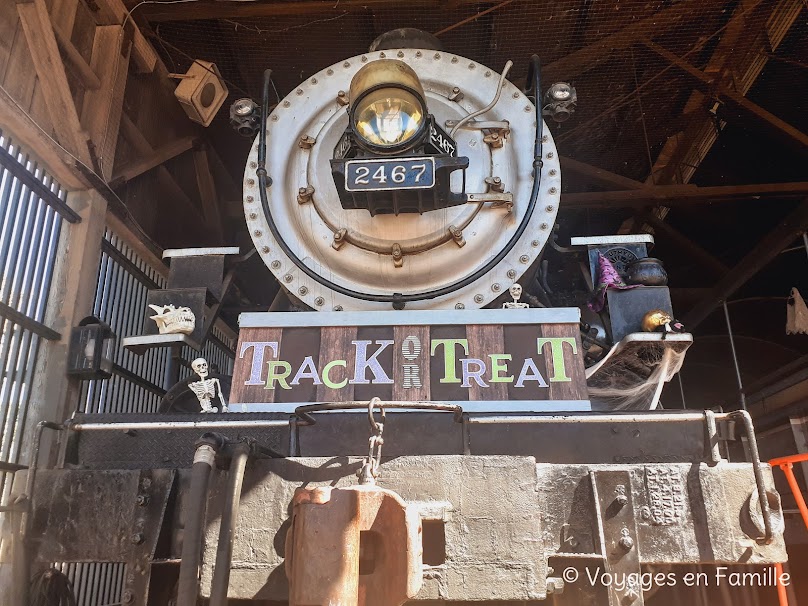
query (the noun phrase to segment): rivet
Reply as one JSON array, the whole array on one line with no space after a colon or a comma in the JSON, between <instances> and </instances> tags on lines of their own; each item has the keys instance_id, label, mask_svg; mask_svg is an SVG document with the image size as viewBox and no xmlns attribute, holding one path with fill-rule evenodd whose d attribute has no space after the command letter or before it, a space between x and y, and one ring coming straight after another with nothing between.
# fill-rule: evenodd
<instances>
[{"instance_id":1,"label":"rivet","mask_svg":"<svg viewBox=\"0 0 808 606\"><path fill-rule=\"evenodd\" d=\"M367 57L363 55L361 58L361 62L364 63L366 63L368 61Z\"/></svg>"},{"instance_id":2,"label":"rivet","mask_svg":"<svg viewBox=\"0 0 808 606\"><path fill-rule=\"evenodd\" d=\"M308 288L305 286L301 286L298 291L298 293L302 296L304 296L308 294Z\"/></svg>"},{"instance_id":3,"label":"rivet","mask_svg":"<svg viewBox=\"0 0 808 606\"><path fill-rule=\"evenodd\" d=\"M383 52L381 52L379 56L379 57L383 59L384 58L386 58L386 54Z\"/></svg>"},{"instance_id":4,"label":"rivet","mask_svg":"<svg viewBox=\"0 0 808 606\"><path fill-rule=\"evenodd\" d=\"M480 303L482 303L484 299L483 295L479 294L478 294L474 296L474 301L479 304Z\"/></svg>"},{"instance_id":5,"label":"rivet","mask_svg":"<svg viewBox=\"0 0 808 606\"><path fill-rule=\"evenodd\" d=\"M512 280L516 278L516 271L512 269L511 269L506 273L507 277Z\"/></svg>"},{"instance_id":6,"label":"rivet","mask_svg":"<svg viewBox=\"0 0 808 606\"><path fill-rule=\"evenodd\" d=\"M254 236L257 237L261 237L262 235L262 231L258 230L255 230L254 232Z\"/></svg>"},{"instance_id":7,"label":"rivet","mask_svg":"<svg viewBox=\"0 0 808 606\"><path fill-rule=\"evenodd\" d=\"M522 255L519 260L520 260L521 263L528 263L530 259L528 255Z\"/></svg>"},{"instance_id":8,"label":"rivet","mask_svg":"<svg viewBox=\"0 0 808 606\"><path fill-rule=\"evenodd\" d=\"M554 210L554 206L550 205L549 204L546 208L547 213L548 212L552 212Z\"/></svg>"},{"instance_id":9,"label":"rivet","mask_svg":"<svg viewBox=\"0 0 808 606\"><path fill-rule=\"evenodd\" d=\"M262 253L267 254L270 252L270 248L267 246L263 246L261 250L262 250Z\"/></svg>"},{"instance_id":10,"label":"rivet","mask_svg":"<svg viewBox=\"0 0 808 606\"><path fill-rule=\"evenodd\" d=\"M548 152L545 157L549 159L554 157L554 153L552 152Z\"/></svg>"},{"instance_id":11,"label":"rivet","mask_svg":"<svg viewBox=\"0 0 808 606\"><path fill-rule=\"evenodd\" d=\"M281 262L278 260L273 260L271 263L271 268L274 269L279 269L281 266Z\"/></svg>"},{"instance_id":12,"label":"rivet","mask_svg":"<svg viewBox=\"0 0 808 606\"><path fill-rule=\"evenodd\" d=\"M271 121L275 122L279 121L277 120L279 119L277 114L273 114L271 117Z\"/></svg>"},{"instance_id":13,"label":"rivet","mask_svg":"<svg viewBox=\"0 0 808 606\"><path fill-rule=\"evenodd\" d=\"M547 230L548 228L548 224L546 223L541 223L540 225L540 229L543 230ZM536 242L535 246L538 246L538 242L537 241L533 241Z\"/></svg>"},{"instance_id":14,"label":"rivet","mask_svg":"<svg viewBox=\"0 0 808 606\"><path fill-rule=\"evenodd\" d=\"M253 220L257 218L257 213L250 213L249 218Z\"/></svg>"},{"instance_id":15,"label":"rivet","mask_svg":"<svg viewBox=\"0 0 808 606\"><path fill-rule=\"evenodd\" d=\"M315 305L318 306L322 306L324 303L324 298L322 297L317 297L314 301Z\"/></svg>"},{"instance_id":16,"label":"rivet","mask_svg":"<svg viewBox=\"0 0 808 606\"><path fill-rule=\"evenodd\" d=\"M316 78L312 78L311 81L312 84L315 85L316 85L318 81L317 80Z\"/></svg>"},{"instance_id":17,"label":"rivet","mask_svg":"<svg viewBox=\"0 0 808 606\"><path fill-rule=\"evenodd\" d=\"M485 77L489 77L491 76L491 72L490 71L486 71L484 74Z\"/></svg>"},{"instance_id":18,"label":"rivet","mask_svg":"<svg viewBox=\"0 0 808 606\"><path fill-rule=\"evenodd\" d=\"M415 54L416 58L421 58L422 56L422 52L417 50Z\"/></svg>"},{"instance_id":19,"label":"rivet","mask_svg":"<svg viewBox=\"0 0 808 606\"><path fill-rule=\"evenodd\" d=\"M556 194L557 192L557 188L553 187L552 186L549 190L549 193L552 194Z\"/></svg>"},{"instance_id":20,"label":"rivet","mask_svg":"<svg viewBox=\"0 0 808 606\"><path fill-rule=\"evenodd\" d=\"M299 88L299 89L296 90L296 94L298 95L302 95L303 94L303 90Z\"/></svg>"},{"instance_id":21,"label":"rivet","mask_svg":"<svg viewBox=\"0 0 808 606\"><path fill-rule=\"evenodd\" d=\"M476 65L474 63L470 63L468 66L469 69L471 70L475 69Z\"/></svg>"},{"instance_id":22,"label":"rivet","mask_svg":"<svg viewBox=\"0 0 808 606\"><path fill-rule=\"evenodd\" d=\"M333 307L333 311L343 311L343 307L341 305L337 305Z\"/></svg>"},{"instance_id":23,"label":"rivet","mask_svg":"<svg viewBox=\"0 0 808 606\"><path fill-rule=\"evenodd\" d=\"M458 63L458 59L457 57L453 57L451 60L451 63L454 64Z\"/></svg>"},{"instance_id":24,"label":"rivet","mask_svg":"<svg viewBox=\"0 0 808 606\"><path fill-rule=\"evenodd\" d=\"M491 287L492 291L497 292L501 291L501 287L499 283L493 283Z\"/></svg>"},{"instance_id":25,"label":"rivet","mask_svg":"<svg viewBox=\"0 0 808 606\"><path fill-rule=\"evenodd\" d=\"M456 303L455 308L456 309L460 310L465 309L465 305L462 303Z\"/></svg>"},{"instance_id":26,"label":"rivet","mask_svg":"<svg viewBox=\"0 0 808 606\"><path fill-rule=\"evenodd\" d=\"M247 195L246 200L248 203L252 203L254 201L254 197L252 196L248 196Z\"/></svg>"},{"instance_id":27,"label":"rivet","mask_svg":"<svg viewBox=\"0 0 808 606\"><path fill-rule=\"evenodd\" d=\"M540 244L541 243L537 240L533 240L530 244L534 247L538 247ZM543 225L542 229L546 229L546 224L541 224Z\"/></svg>"},{"instance_id":28,"label":"rivet","mask_svg":"<svg viewBox=\"0 0 808 606\"><path fill-rule=\"evenodd\" d=\"M346 68L350 67L350 63L347 61L346 61L343 63L343 67Z\"/></svg>"},{"instance_id":29,"label":"rivet","mask_svg":"<svg viewBox=\"0 0 808 606\"><path fill-rule=\"evenodd\" d=\"M330 69L330 67L327 71L327 75L333 75L333 69Z\"/></svg>"},{"instance_id":30,"label":"rivet","mask_svg":"<svg viewBox=\"0 0 808 606\"><path fill-rule=\"evenodd\" d=\"M524 109L525 112L531 112L532 110L530 106L528 105L529 106L525 106Z\"/></svg>"},{"instance_id":31,"label":"rivet","mask_svg":"<svg viewBox=\"0 0 808 606\"><path fill-rule=\"evenodd\" d=\"M398 51L397 56L398 58L402 58L404 57L404 53L402 51Z\"/></svg>"},{"instance_id":32,"label":"rivet","mask_svg":"<svg viewBox=\"0 0 808 606\"><path fill-rule=\"evenodd\" d=\"M520 93L518 92L514 92L512 96L514 99L518 99L520 97Z\"/></svg>"},{"instance_id":33,"label":"rivet","mask_svg":"<svg viewBox=\"0 0 808 606\"><path fill-rule=\"evenodd\" d=\"M435 60L439 60L441 57L440 53L435 53L433 56L433 57Z\"/></svg>"},{"instance_id":34,"label":"rivet","mask_svg":"<svg viewBox=\"0 0 808 606\"><path fill-rule=\"evenodd\" d=\"M548 139L547 135L543 135L545 136L542 136L542 142L545 143L546 143Z\"/></svg>"},{"instance_id":35,"label":"rivet","mask_svg":"<svg viewBox=\"0 0 808 606\"><path fill-rule=\"evenodd\" d=\"M292 275L290 274L286 274L283 279L286 283L291 283L293 280L294 279Z\"/></svg>"},{"instance_id":36,"label":"rivet","mask_svg":"<svg viewBox=\"0 0 808 606\"><path fill-rule=\"evenodd\" d=\"M291 104L290 101L286 100L283 103L283 107L287 108L290 107Z\"/></svg>"},{"instance_id":37,"label":"rivet","mask_svg":"<svg viewBox=\"0 0 808 606\"><path fill-rule=\"evenodd\" d=\"M552 169L549 171L549 175L551 176L555 176L557 173L558 172L554 169Z\"/></svg>"},{"instance_id":38,"label":"rivet","mask_svg":"<svg viewBox=\"0 0 808 606\"><path fill-rule=\"evenodd\" d=\"M145 536L141 533L133 533L130 538L130 542L135 545L140 545L144 543L145 541Z\"/></svg>"},{"instance_id":39,"label":"rivet","mask_svg":"<svg viewBox=\"0 0 808 606\"><path fill-rule=\"evenodd\" d=\"M251 178L247 180L248 187L249 186L254 186L255 184L255 180Z\"/></svg>"},{"instance_id":40,"label":"rivet","mask_svg":"<svg viewBox=\"0 0 808 606\"><path fill-rule=\"evenodd\" d=\"M257 168L257 163L255 162L250 162L250 167L254 169Z\"/></svg>"}]
</instances>

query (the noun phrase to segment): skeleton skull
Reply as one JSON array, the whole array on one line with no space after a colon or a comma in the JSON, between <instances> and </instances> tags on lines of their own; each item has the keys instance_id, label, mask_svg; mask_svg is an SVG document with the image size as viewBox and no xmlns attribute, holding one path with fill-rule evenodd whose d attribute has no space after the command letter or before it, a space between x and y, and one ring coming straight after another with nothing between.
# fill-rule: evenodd
<instances>
[{"instance_id":1,"label":"skeleton skull","mask_svg":"<svg viewBox=\"0 0 808 606\"><path fill-rule=\"evenodd\" d=\"M206 359L202 358L196 358L191 364L192 369L204 380L208 375L208 363Z\"/></svg>"},{"instance_id":2,"label":"skeleton skull","mask_svg":"<svg viewBox=\"0 0 808 606\"><path fill-rule=\"evenodd\" d=\"M515 302L518 302L522 294L523 290L521 284L515 283L509 288L509 292Z\"/></svg>"},{"instance_id":3,"label":"skeleton skull","mask_svg":"<svg viewBox=\"0 0 808 606\"><path fill-rule=\"evenodd\" d=\"M195 325L195 316L189 307L183 307L177 308L171 304L161 306L157 305L149 304L149 307L157 314L149 317L156 322L160 334L190 334L194 331Z\"/></svg>"}]
</instances>

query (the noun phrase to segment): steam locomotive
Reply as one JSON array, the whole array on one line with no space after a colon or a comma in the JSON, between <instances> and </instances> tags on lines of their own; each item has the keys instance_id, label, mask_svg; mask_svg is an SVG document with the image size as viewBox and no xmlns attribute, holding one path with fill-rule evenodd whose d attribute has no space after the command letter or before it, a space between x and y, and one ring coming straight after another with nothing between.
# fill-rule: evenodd
<instances>
[{"instance_id":1,"label":"steam locomotive","mask_svg":"<svg viewBox=\"0 0 808 606\"><path fill-rule=\"evenodd\" d=\"M564 82L542 89L540 61L532 58L524 91L507 80L510 61L501 72L400 32L382 39L367 53L339 61L308 78L270 109L271 73L265 74L262 104L240 99L230 111L237 128L257 133L244 172L244 211L255 249L288 296L287 310L242 314L228 413L140 415L77 415L62 429L70 435L62 469L40 470L27 489L33 501L26 543L30 561L127 561L126 604L244 603L305 605L492 604L676 604L694 592L722 590L685 585L684 577L698 566L762 573L786 559L781 510L769 467L760 463L748 414L657 410L661 387L676 372L692 337L665 329L673 317L666 285L652 276L628 284L631 264L648 259L648 235L580 238L563 247L553 235L562 191L558 151L543 117L565 120L575 108L575 90ZM550 259L585 270L561 283L548 269ZM664 319L648 327L649 311Z\"/></svg>"}]
</instances>

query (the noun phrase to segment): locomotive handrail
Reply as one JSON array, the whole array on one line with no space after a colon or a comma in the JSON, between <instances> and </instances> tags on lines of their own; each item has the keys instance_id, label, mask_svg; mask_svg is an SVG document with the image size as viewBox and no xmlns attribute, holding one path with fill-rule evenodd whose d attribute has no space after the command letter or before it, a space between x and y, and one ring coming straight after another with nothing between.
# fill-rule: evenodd
<instances>
[{"instance_id":1,"label":"locomotive handrail","mask_svg":"<svg viewBox=\"0 0 808 606\"><path fill-rule=\"evenodd\" d=\"M541 181L542 156L543 119L541 103L541 64L538 55L532 55L528 73L529 90L535 91L536 125L533 166L533 185L527 209L520 224L507 244L490 260L483 266L471 274L449 285L436 289L420 293L384 295L358 292L335 283L322 276L309 267L295 255L281 235L274 221L269 204L267 189L272 182L268 175L266 167L266 125L268 117L269 91L271 80L271 70L265 70L264 75L261 110L261 124L259 132L258 158L256 172L260 200L270 231L284 253L304 274L325 287L346 296L367 301L392 303L394 308L402 309L405 303L432 299L447 295L474 282L497 266L514 248L526 231L539 197Z\"/></svg>"}]
</instances>

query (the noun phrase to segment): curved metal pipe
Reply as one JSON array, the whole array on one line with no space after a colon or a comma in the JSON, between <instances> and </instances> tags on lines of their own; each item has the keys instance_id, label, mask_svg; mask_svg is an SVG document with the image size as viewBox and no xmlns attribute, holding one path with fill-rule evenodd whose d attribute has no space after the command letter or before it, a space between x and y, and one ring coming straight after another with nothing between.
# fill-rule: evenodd
<instances>
[{"instance_id":1,"label":"curved metal pipe","mask_svg":"<svg viewBox=\"0 0 808 606\"><path fill-rule=\"evenodd\" d=\"M216 454L226 440L218 434L205 433L197 443L191 475L191 483L188 496L187 518L183 535L183 542L179 575L177 606L197 606L199 591L199 571L202 548L202 536L204 527L209 481Z\"/></svg>"},{"instance_id":2,"label":"curved metal pipe","mask_svg":"<svg viewBox=\"0 0 808 606\"><path fill-rule=\"evenodd\" d=\"M250 447L247 443L241 442L234 446L229 472L228 483L222 515L218 541L216 559L211 588L210 606L226 606L235 531L238 519L239 507L245 469L250 452Z\"/></svg>"},{"instance_id":3,"label":"curved metal pipe","mask_svg":"<svg viewBox=\"0 0 808 606\"><path fill-rule=\"evenodd\" d=\"M517 230L502 250L483 266L468 276L444 287L419 293L386 295L365 293L352 290L331 281L317 273L296 256L282 237L273 219L266 190L272 184L266 170L266 124L268 116L268 101L271 76L271 69L264 72L261 127L259 133L258 159L256 173L261 203L270 231L284 253L302 272L315 281L329 289L346 296L360 300L391 303L396 307L408 302L434 299L449 294L474 282L495 268L513 249L526 231L538 200L541 181L543 122L541 103L541 65L538 55L532 55L528 73L528 82L532 83L530 90L535 91L536 103L536 134L534 143L533 184L528 207Z\"/></svg>"}]
</instances>

